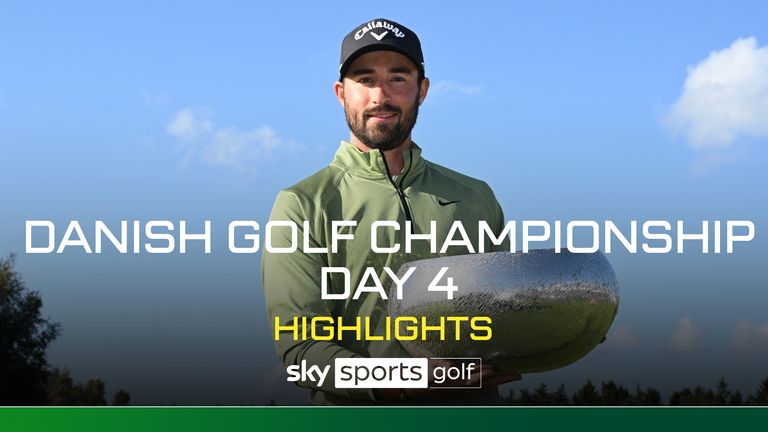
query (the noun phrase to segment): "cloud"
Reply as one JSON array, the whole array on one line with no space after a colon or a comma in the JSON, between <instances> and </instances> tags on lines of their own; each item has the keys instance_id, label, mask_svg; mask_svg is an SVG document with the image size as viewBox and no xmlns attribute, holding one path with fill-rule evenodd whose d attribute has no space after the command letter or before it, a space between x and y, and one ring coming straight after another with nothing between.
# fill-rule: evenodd
<instances>
[{"instance_id":1,"label":"cloud","mask_svg":"<svg viewBox=\"0 0 768 432\"><path fill-rule=\"evenodd\" d=\"M249 131L240 131L232 127L216 130L213 135L213 140L202 156L204 160L212 164L230 166L242 168L242 163L250 161L258 161L272 156L277 149L294 148L293 144L284 140L269 126L262 126Z\"/></svg>"},{"instance_id":2,"label":"cloud","mask_svg":"<svg viewBox=\"0 0 768 432\"><path fill-rule=\"evenodd\" d=\"M758 351L768 349L768 323L755 325L751 325L749 321L745 320L741 320L732 334L731 339L731 348L737 351Z\"/></svg>"},{"instance_id":3,"label":"cloud","mask_svg":"<svg viewBox=\"0 0 768 432\"><path fill-rule=\"evenodd\" d=\"M620 350L626 350L634 348L637 346L637 339L635 336L633 331L627 326L617 326L606 338L606 347L608 348Z\"/></svg>"},{"instance_id":4,"label":"cloud","mask_svg":"<svg viewBox=\"0 0 768 432\"><path fill-rule=\"evenodd\" d=\"M187 165L195 153L199 154L202 161L209 164L241 169L252 169L261 162L274 156L279 152L289 152L299 148L297 144L280 136L274 129L265 125L248 130L241 130L232 126L218 128L214 126L212 110L204 108L184 108L176 113L166 127L166 132L180 140L187 148L182 164Z\"/></svg>"},{"instance_id":5,"label":"cloud","mask_svg":"<svg viewBox=\"0 0 768 432\"><path fill-rule=\"evenodd\" d=\"M453 94L457 94L463 96L477 96L482 94L483 90L481 87L473 85L464 85L448 80L440 80L430 85L429 93L436 96Z\"/></svg>"},{"instance_id":6,"label":"cloud","mask_svg":"<svg viewBox=\"0 0 768 432\"><path fill-rule=\"evenodd\" d=\"M694 67L689 67L682 95L673 105L664 119L664 124L675 131L685 135L690 146L695 149L705 151L730 149L740 138L759 138L768 137L768 46L759 47L755 38L737 39L730 47L712 53Z\"/></svg>"},{"instance_id":7,"label":"cloud","mask_svg":"<svg viewBox=\"0 0 768 432\"><path fill-rule=\"evenodd\" d=\"M166 128L166 132L176 137L186 141L195 139L209 133L213 130L212 112L208 108L202 107L197 108L186 108L181 110L176 113Z\"/></svg>"},{"instance_id":8,"label":"cloud","mask_svg":"<svg viewBox=\"0 0 768 432\"><path fill-rule=\"evenodd\" d=\"M695 328L690 318L686 317L682 317L679 321L676 329L671 336L669 342L669 347L672 351L681 352L693 352L697 347L698 341L701 337L701 332Z\"/></svg>"}]
</instances>

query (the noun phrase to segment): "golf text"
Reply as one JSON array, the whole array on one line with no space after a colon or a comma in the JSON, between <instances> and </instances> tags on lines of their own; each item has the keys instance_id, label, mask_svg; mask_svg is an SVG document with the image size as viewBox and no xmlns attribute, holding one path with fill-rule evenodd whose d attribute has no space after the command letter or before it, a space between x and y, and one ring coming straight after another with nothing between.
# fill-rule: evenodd
<instances>
[{"instance_id":1,"label":"golf text","mask_svg":"<svg viewBox=\"0 0 768 432\"><path fill-rule=\"evenodd\" d=\"M484 253L488 244L499 246L509 240L509 251L527 253L531 248L553 242L556 253L564 249L574 253L593 253L602 247L605 253L612 253L618 245L630 253L664 254L698 250L702 253L734 253L735 243L753 241L756 231L755 224L748 220L705 220L693 223L681 221L651 220L641 222L633 220L618 225L613 221L576 220L567 222L539 220L509 221L502 227L493 228L484 220L470 231L478 234L470 238L466 227L458 220L439 229L436 220L413 225L410 221L377 221L363 228L357 226L357 221L329 221L323 233L312 233L308 220L300 224L293 221L268 221L264 229L263 247L268 253L281 254L299 253L310 254L338 253L342 242L354 240L359 228L365 231L362 237L370 239L370 251L378 254L411 253L414 242L428 242L431 254L445 254L451 248L461 247L467 253ZM69 248L91 254L100 254L107 250L125 254L154 254L187 253L190 244L210 255L214 231L210 220L189 224L184 220L176 222L168 220L126 221L110 224L95 219L87 230L78 220L69 221L63 230L50 220L27 220L25 228L25 252L29 254L62 253ZM229 223L227 229L228 251L237 254L259 253L262 239L259 222L251 220L236 220ZM327 246L315 246L318 238L325 238ZM398 241L381 243L384 238L403 238ZM279 238L280 246L276 246L275 238Z\"/></svg>"}]
</instances>

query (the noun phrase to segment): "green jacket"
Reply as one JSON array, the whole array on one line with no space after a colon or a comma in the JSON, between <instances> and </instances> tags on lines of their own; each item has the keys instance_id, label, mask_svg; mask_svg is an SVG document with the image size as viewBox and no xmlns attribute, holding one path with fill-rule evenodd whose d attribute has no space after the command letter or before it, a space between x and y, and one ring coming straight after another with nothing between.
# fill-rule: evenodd
<instances>
[{"instance_id":1,"label":"green jacket","mask_svg":"<svg viewBox=\"0 0 768 432\"><path fill-rule=\"evenodd\" d=\"M270 217L271 221L294 221L299 227L298 237L299 251L288 254L263 252L262 279L270 327L274 326L275 315L283 325L292 322L294 316L342 316L345 324L354 323L356 317L370 317L372 322L382 324L387 313L387 302L377 294L363 294L357 301L351 298L366 267L375 267L386 290L391 281L384 270L385 265L396 272L404 262L437 256L431 253L428 241L415 241L411 253L404 253L405 220L412 220L414 233L430 232L430 221L436 221L439 250L453 222L461 219L468 235L477 251L478 221L485 220L497 235L505 223L502 210L489 186L485 183L430 162L421 157L421 149L416 146L404 153L405 162L403 171L393 180L389 175L382 151L362 152L348 142L342 142L329 166L278 194ZM309 365L332 365L335 357L410 357L397 341L381 342L348 340L336 341L297 341L287 332L276 343L277 353L286 367L306 360ZM332 366L322 388L313 383L299 383L312 389L311 402L317 404L373 403L372 393L366 389L337 389L334 385ZM346 300L321 300L321 267L346 267L350 273L350 297ZM399 221L400 230L379 229L378 246L386 247L399 242L401 251L390 254L377 254L370 250L370 225L376 221ZM338 253L330 253L331 221L356 221L358 226L343 228L342 232L354 233L354 241L340 241ZM330 247L327 254L302 254L304 220L310 223L310 247ZM290 244L289 229L275 229L271 241L272 247L284 247ZM340 292L343 281L333 274L329 285L334 292ZM467 254L464 247L451 247L444 255ZM489 242L485 246L487 251L503 249Z\"/></svg>"}]
</instances>

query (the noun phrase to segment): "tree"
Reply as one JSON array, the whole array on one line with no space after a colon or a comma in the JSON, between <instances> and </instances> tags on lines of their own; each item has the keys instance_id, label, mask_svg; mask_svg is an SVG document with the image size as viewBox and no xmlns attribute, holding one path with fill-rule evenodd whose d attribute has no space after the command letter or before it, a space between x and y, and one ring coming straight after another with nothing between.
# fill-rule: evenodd
<instances>
[{"instance_id":1,"label":"tree","mask_svg":"<svg viewBox=\"0 0 768 432\"><path fill-rule=\"evenodd\" d=\"M101 380L95 379L88 380L85 384L78 384L74 383L68 370L55 368L50 374L46 383L47 403L50 405L106 405L106 400L104 396L105 386Z\"/></svg>"},{"instance_id":2,"label":"tree","mask_svg":"<svg viewBox=\"0 0 768 432\"><path fill-rule=\"evenodd\" d=\"M8 259L0 259L0 384L0 405L33 405L45 403L45 391L44 384L49 372L49 368L46 357L46 349L51 342L56 339L60 331L59 325L41 316L42 301L39 293L27 289L20 275L13 270L15 258L12 254Z\"/></svg>"},{"instance_id":3,"label":"tree","mask_svg":"<svg viewBox=\"0 0 768 432\"><path fill-rule=\"evenodd\" d=\"M729 405L735 406L739 406L744 405L742 395L740 391L736 390L732 395L729 400Z\"/></svg>"},{"instance_id":4,"label":"tree","mask_svg":"<svg viewBox=\"0 0 768 432\"><path fill-rule=\"evenodd\" d=\"M646 406L657 406L661 405L661 396L659 391L652 387L650 387L644 391L637 385L636 392L633 398L633 402L635 405Z\"/></svg>"},{"instance_id":5,"label":"tree","mask_svg":"<svg viewBox=\"0 0 768 432\"><path fill-rule=\"evenodd\" d=\"M755 394L750 397L748 403L752 405L768 405L768 376L762 380L760 385Z\"/></svg>"},{"instance_id":6,"label":"tree","mask_svg":"<svg viewBox=\"0 0 768 432\"><path fill-rule=\"evenodd\" d=\"M595 387L592 383L591 380L587 380L583 387L580 389L573 395L572 400L574 405L583 405L588 406L601 405L602 401L599 394L597 392Z\"/></svg>"},{"instance_id":7,"label":"tree","mask_svg":"<svg viewBox=\"0 0 768 432\"><path fill-rule=\"evenodd\" d=\"M621 385L616 384L612 379L606 383L602 383L601 393L601 397L603 405L619 406L620 405L632 405L632 398L628 390Z\"/></svg>"},{"instance_id":8,"label":"tree","mask_svg":"<svg viewBox=\"0 0 768 432\"><path fill-rule=\"evenodd\" d=\"M535 389L531 398L531 403L528 405L550 405L549 396L546 385L541 382L540 386Z\"/></svg>"},{"instance_id":9,"label":"tree","mask_svg":"<svg viewBox=\"0 0 768 432\"><path fill-rule=\"evenodd\" d=\"M714 402L715 405L729 405L732 398L733 398L733 394L728 388L728 384L723 377L720 377L720 382L717 383L717 393L714 394L715 397Z\"/></svg>"},{"instance_id":10,"label":"tree","mask_svg":"<svg viewBox=\"0 0 768 432\"><path fill-rule=\"evenodd\" d=\"M526 389L520 389L521 397L515 401L514 392L510 392L509 398L506 400L506 404L511 405L534 405L538 406L547 405L571 405L564 386L562 385L554 392L548 392L546 385L542 383L532 393Z\"/></svg>"},{"instance_id":11,"label":"tree","mask_svg":"<svg viewBox=\"0 0 768 432\"><path fill-rule=\"evenodd\" d=\"M81 398L80 403L83 405L87 405L96 406L94 405L102 406L107 404L106 399L104 395L105 391L105 385L103 381L99 379L89 379L81 388Z\"/></svg>"},{"instance_id":12,"label":"tree","mask_svg":"<svg viewBox=\"0 0 768 432\"><path fill-rule=\"evenodd\" d=\"M46 383L47 403L50 405L65 405L70 406L77 405L102 406L107 404L105 396L105 383L99 379L90 379L84 384L78 384L73 381L68 370L55 368L50 374ZM115 394L113 405L128 405L130 401L130 394L121 389Z\"/></svg>"},{"instance_id":13,"label":"tree","mask_svg":"<svg viewBox=\"0 0 768 432\"><path fill-rule=\"evenodd\" d=\"M571 404L565 389L565 385L562 383L556 392L550 394L550 398L552 401L552 405L556 405L560 406L569 405Z\"/></svg>"},{"instance_id":14,"label":"tree","mask_svg":"<svg viewBox=\"0 0 768 432\"><path fill-rule=\"evenodd\" d=\"M515 404L518 405L535 405L534 397L527 388L520 390L520 397L516 399Z\"/></svg>"},{"instance_id":15,"label":"tree","mask_svg":"<svg viewBox=\"0 0 768 432\"><path fill-rule=\"evenodd\" d=\"M77 398L75 387L68 370L54 369L49 375L46 384L47 405L74 405Z\"/></svg>"},{"instance_id":16,"label":"tree","mask_svg":"<svg viewBox=\"0 0 768 432\"><path fill-rule=\"evenodd\" d=\"M115 395L112 404L114 406L126 406L130 405L130 400L131 398L129 393L121 389Z\"/></svg>"},{"instance_id":17,"label":"tree","mask_svg":"<svg viewBox=\"0 0 768 432\"><path fill-rule=\"evenodd\" d=\"M674 392L670 398L670 402L669 405L678 406L700 406L715 405L716 401L715 394L710 390L698 386L692 391L686 387L681 390Z\"/></svg>"},{"instance_id":18,"label":"tree","mask_svg":"<svg viewBox=\"0 0 768 432\"><path fill-rule=\"evenodd\" d=\"M41 316L42 302L39 293L27 289L20 275L13 270L15 256L11 255L8 259L0 259L0 405L106 405L104 382L98 379L92 379L83 384L77 384L73 382L67 370L50 369L46 356L47 346L60 335L60 326ZM115 397L116 401L126 404L130 401L130 395L121 389Z\"/></svg>"}]
</instances>

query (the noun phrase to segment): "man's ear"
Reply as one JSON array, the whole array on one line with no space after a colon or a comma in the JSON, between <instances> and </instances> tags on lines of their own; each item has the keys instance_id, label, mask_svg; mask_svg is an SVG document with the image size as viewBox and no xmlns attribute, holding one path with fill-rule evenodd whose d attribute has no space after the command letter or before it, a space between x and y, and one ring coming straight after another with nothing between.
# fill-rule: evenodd
<instances>
[{"instance_id":1,"label":"man's ear","mask_svg":"<svg viewBox=\"0 0 768 432\"><path fill-rule=\"evenodd\" d=\"M342 82L340 81L336 81L333 86L335 94L338 100L342 107L344 106L344 86Z\"/></svg>"},{"instance_id":2,"label":"man's ear","mask_svg":"<svg viewBox=\"0 0 768 432\"><path fill-rule=\"evenodd\" d=\"M429 79L425 77L422 81L421 84L419 98L419 105L421 105L425 99L427 95L430 83Z\"/></svg>"}]
</instances>

